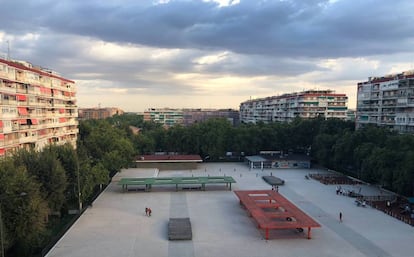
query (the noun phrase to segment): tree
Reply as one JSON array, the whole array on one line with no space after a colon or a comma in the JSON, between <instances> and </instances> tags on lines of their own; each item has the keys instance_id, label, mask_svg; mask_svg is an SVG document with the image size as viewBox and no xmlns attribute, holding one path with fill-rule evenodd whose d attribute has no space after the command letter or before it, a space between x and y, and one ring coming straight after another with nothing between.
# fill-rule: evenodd
<instances>
[{"instance_id":1,"label":"tree","mask_svg":"<svg viewBox=\"0 0 414 257\"><path fill-rule=\"evenodd\" d=\"M136 152L133 147L131 140L127 135L126 132L110 125L110 123L106 121L95 121L96 126L88 129L88 133L81 133L85 135L82 141L78 140L78 145L82 145L86 151L86 156L92 160L92 166L100 162L105 165L105 169L109 170L112 176L123 167L127 167L132 160Z\"/></svg>"},{"instance_id":2,"label":"tree","mask_svg":"<svg viewBox=\"0 0 414 257\"><path fill-rule=\"evenodd\" d=\"M200 139L201 153L205 156L209 156L213 160L217 160L221 157L225 156L226 148L225 142L227 141L226 136L230 135L226 132L231 129L231 124L225 119L210 119L204 122L196 124L196 126L199 126L200 133L202 136Z\"/></svg>"},{"instance_id":3,"label":"tree","mask_svg":"<svg viewBox=\"0 0 414 257\"><path fill-rule=\"evenodd\" d=\"M48 209L47 202L43 199L40 190L40 185L27 171L23 165L16 165L15 161L9 157L0 161L0 197L3 198L1 202L2 214L4 229L5 248L7 249L18 242L24 249L32 248L40 245L46 226L46 218L48 214Z\"/></svg>"},{"instance_id":4,"label":"tree","mask_svg":"<svg viewBox=\"0 0 414 257\"><path fill-rule=\"evenodd\" d=\"M152 153L155 151L155 142L153 138L145 134L141 133L139 135L133 136L132 141L134 149L136 149L137 154L141 154Z\"/></svg>"},{"instance_id":5,"label":"tree","mask_svg":"<svg viewBox=\"0 0 414 257\"><path fill-rule=\"evenodd\" d=\"M64 170L67 180L67 185L65 193L65 197L67 202L72 205L78 202L79 186L79 163L78 156L75 150L71 144L66 144L64 145L53 145L49 146L57 153L57 158L61 164Z\"/></svg>"},{"instance_id":6,"label":"tree","mask_svg":"<svg viewBox=\"0 0 414 257\"><path fill-rule=\"evenodd\" d=\"M52 146L48 146L39 154L38 165L39 169L30 171L30 167L27 167L30 172L37 177L40 183L42 184L41 191L48 203L49 207L52 211L59 211L66 202L65 193L67 185L67 180L66 173L63 167L58 159L58 155L56 149Z\"/></svg>"},{"instance_id":7,"label":"tree","mask_svg":"<svg viewBox=\"0 0 414 257\"><path fill-rule=\"evenodd\" d=\"M52 211L59 211L66 201L65 194L67 183L67 178L63 167L58 159L57 151L54 146L48 146L41 152L37 152L32 149L28 150L22 149L14 155L14 161L16 166L23 165L31 176L32 176L41 184L40 191L43 197L48 203L49 209Z\"/></svg>"}]
</instances>

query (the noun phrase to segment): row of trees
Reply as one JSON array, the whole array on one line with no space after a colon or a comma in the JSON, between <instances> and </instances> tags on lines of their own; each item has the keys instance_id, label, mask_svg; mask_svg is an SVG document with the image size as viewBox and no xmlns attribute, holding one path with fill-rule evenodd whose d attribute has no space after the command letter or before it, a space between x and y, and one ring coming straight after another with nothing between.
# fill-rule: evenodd
<instances>
[{"instance_id":1,"label":"row of trees","mask_svg":"<svg viewBox=\"0 0 414 257\"><path fill-rule=\"evenodd\" d=\"M368 182L378 184L395 192L408 196L414 195L414 135L398 134L390 132L389 130L372 126L364 129L355 131L345 130L340 133L320 133L315 137L313 147L313 154L314 158L326 166L352 175Z\"/></svg>"},{"instance_id":2,"label":"row of trees","mask_svg":"<svg viewBox=\"0 0 414 257\"><path fill-rule=\"evenodd\" d=\"M69 144L63 145L50 145L40 151L22 149L11 156L0 161L0 194L3 225L4 244L6 251L11 248L16 249L15 256L29 256L44 247L53 236L57 227L64 225L61 221L67 221L68 210L81 210L95 195L103 185L108 184L111 176L130 164L134 153L131 137L122 129L116 127L105 121L89 121L80 123L80 134L76 149Z\"/></svg>"},{"instance_id":3,"label":"row of trees","mask_svg":"<svg viewBox=\"0 0 414 257\"><path fill-rule=\"evenodd\" d=\"M414 195L414 136L412 135L394 133L385 128L380 128L373 126L355 131L355 123L334 119L325 120L320 118L308 120L297 119L291 123L251 124L242 124L236 127L231 126L225 119L213 119L187 127L176 126L166 130L154 124L142 130L140 134L131 137L135 149L140 153L152 153L156 151L176 152L192 154L200 154L204 159L208 156L210 160L219 160L228 152L236 152L248 155L256 154L261 150L278 150L310 153L313 161L327 167L359 178L370 183L378 184L395 192L409 196Z\"/></svg>"},{"instance_id":4,"label":"row of trees","mask_svg":"<svg viewBox=\"0 0 414 257\"><path fill-rule=\"evenodd\" d=\"M151 122L144 122L141 116L127 114L104 120L93 120L80 122L77 150L69 145L51 145L39 152L31 150L22 150L0 162L0 193L3 215L5 246L20 245L19 249L31 249L42 246L50 237L54 215L67 213L67 209L79 209L79 203L85 203L93 196L96 189L108 183L113 175L129 165L135 155L153 153L159 151L201 155L204 159L212 161L220 160L229 152L236 152L246 156L256 154L261 150L278 150L310 153L314 161L326 167L354 175L368 182L380 184L394 191L408 196L413 194L414 184L414 137L410 135L399 135L380 128L372 127L355 131L353 123L333 119L329 120L319 119L306 120L298 119L290 123L254 124L242 124L234 128L226 119L213 119L187 127L176 126L166 130L161 125ZM131 126L139 127L141 131L137 134L132 133ZM26 196L18 197L21 192L25 192Z\"/></svg>"}]
</instances>

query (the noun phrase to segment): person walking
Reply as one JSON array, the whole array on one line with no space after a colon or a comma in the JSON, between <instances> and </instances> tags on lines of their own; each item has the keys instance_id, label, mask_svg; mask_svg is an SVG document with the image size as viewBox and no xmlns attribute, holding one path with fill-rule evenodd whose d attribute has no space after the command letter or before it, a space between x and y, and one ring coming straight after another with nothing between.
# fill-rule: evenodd
<instances>
[{"instance_id":1,"label":"person walking","mask_svg":"<svg viewBox=\"0 0 414 257\"><path fill-rule=\"evenodd\" d=\"M152 211L151 208L148 208L148 216L151 216Z\"/></svg>"},{"instance_id":2,"label":"person walking","mask_svg":"<svg viewBox=\"0 0 414 257\"><path fill-rule=\"evenodd\" d=\"M342 221L343 216L342 212L339 212L339 219L341 223Z\"/></svg>"},{"instance_id":3,"label":"person walking","mask_svg":"<svg viewBox=\"0 0 414 257\"><path fill-rule=\"evenodd\" d=\"M148 216L148 212L149 208L146 207L145 210L145 215Z\"/></svg>"}]
</instances>

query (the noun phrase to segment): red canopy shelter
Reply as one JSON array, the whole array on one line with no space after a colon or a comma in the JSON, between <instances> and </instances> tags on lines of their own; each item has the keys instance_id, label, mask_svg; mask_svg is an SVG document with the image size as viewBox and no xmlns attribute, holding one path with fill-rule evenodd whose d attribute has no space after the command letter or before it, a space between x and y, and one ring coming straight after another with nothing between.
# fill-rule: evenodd
<instances>
[{"instance_id":1,"label":"red canopy shelter","mask_svg":"<svg viewBox=\"0 0 414 257\"><path fill-rule=\"evenodd\" d=\"M307 235L309 240L311 237L311 227L321 227L318 223L279 193L272 190L253 190L251 191L234 191L234 192L240 200L240 204L244 206L248 212L258 224L258 229L264 229L266 240L269 240L269 230L284 229L302 229L307 228Z\"/></svg>"}]
</instances>

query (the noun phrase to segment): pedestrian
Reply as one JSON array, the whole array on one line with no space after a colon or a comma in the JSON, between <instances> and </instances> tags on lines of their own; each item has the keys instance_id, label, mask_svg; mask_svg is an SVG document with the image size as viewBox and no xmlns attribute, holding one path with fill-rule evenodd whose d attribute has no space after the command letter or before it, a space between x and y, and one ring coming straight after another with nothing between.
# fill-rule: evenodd
<instances>
[{"instance_id":1,"label":"pedestrian","mask_svg":"<svg viewBox=\"0 0 414 257\"><path fill-rule=\"evenodd\" d=\"M273 184L272 187L272 191L276 190L275 189Z\"/></svg>"},{"instance_id":2,"label":"pedestrian","mask_svg":"<svg viewBox=\"0 0 414 257\"><path fill-rule=\"evenodd\" d=\"M148 208L146 206L145 211L145 215L148 216Z\"/></svg>"},{"instance_id":3,"label":"pedestrian","mask_svg":"<svg viewBox=\"0 0 414 257\"><path fill-rule=\"evenodd\" d=\"M342 215L343 217L342 212L339 213L339 219L341 223L342 221Z\"/></svg>"},{"instance_id":4,"label":"pedestrian","mask_svg":"<svg viewBox=\"0 0 414 257\"><path fill-rule=\"evenodd\" d=\"M278 192L279 188L280 187L276 186L276 192Z\"/></svg>"},{"instance_id":5,"label":"pedestrian","mask_svg":"<svg viewBox=\"0 0 414 257\"><path fill-rule=\"evenodd\" d=\"M151 216L152 211L151 208L148 208L148 216Z\"/></svg>"}]
</instances>

